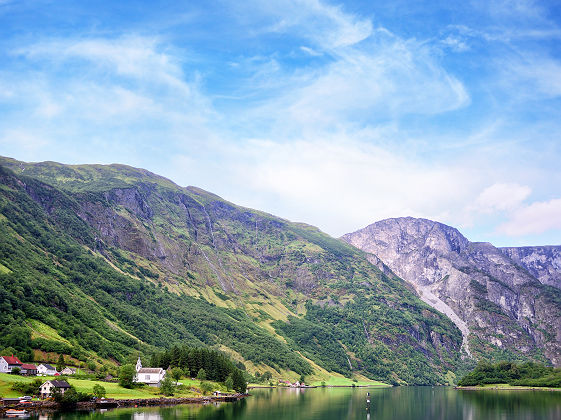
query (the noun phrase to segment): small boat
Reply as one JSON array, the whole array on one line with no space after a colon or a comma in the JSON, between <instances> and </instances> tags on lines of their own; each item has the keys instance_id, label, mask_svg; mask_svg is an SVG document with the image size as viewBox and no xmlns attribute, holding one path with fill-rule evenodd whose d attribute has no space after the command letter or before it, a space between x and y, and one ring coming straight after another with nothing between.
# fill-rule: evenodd
<instances>
[{"instance_id":1,"label":"small boat","mask_svg":"<svg viewBox=\"0 0 561 420\"><path fill-rule=\"evenodd\" d=\"M27 411L25 410L8 409L5 413L7 417L28 417L29 415Z\"/></svg>"}]
</instances>

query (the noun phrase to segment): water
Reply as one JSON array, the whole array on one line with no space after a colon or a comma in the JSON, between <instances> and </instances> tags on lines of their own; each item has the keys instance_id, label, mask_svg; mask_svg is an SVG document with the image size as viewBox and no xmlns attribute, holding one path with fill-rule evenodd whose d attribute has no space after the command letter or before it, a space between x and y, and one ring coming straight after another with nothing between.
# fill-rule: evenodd
<instances>
[{"instance_id":1,"label":"water","mask_svg":"<svg viewBox=\"0 0 561 420\"><path fill-rule=\"evenodd\" d=\"M189 405L155 408L129 408L110 410L106 412L80 413L61 413L44 416L34 416L34 420L216 420L328 420L353 419L412 420L422 419L439 420L561 420L561 392L533 391L459 391L443 387L400 387L388 389L342 388L252 390L252 397L235 403L224 403L217 405ZM370 392L371 403L369 410L366 400L366 392Z\"/></svg>"}]
</instances>

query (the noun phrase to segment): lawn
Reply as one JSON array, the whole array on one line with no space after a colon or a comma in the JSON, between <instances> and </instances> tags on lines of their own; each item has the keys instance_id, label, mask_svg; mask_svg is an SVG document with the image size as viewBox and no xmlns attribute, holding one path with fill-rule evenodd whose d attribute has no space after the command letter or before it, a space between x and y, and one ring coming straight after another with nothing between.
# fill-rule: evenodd
<instances>
[{"instance_id":1,"label":"lawn","mask_svg":"<svg viewBox=\"0 0 561 420\"><path fill-rule=\"evenodd\" d=\"M106 388L106 398L124 399L145 398L155 398L161 396L158 388L146 386L130 389L123 388L116 383L84 379L62 378L57 377L56 379L65 379L80 392L91 393L95 384L98 384ZM11 390L11 387L14 382L24 382L29 383L38 377L26 377L0 373L0 395L3 397L17 397L22 395L18 392ZM187 378L179 381L188 389L177 389L173 397L191 397L201 395L187 388L192 387L200 388L200 381ZM225 391L224 386L218 383L208 381L212 384L214 390L218 390ZM56 378L50 377L39 377L44 381Z\"/></svg>"},{"instance_id":2,"label":"lawn","mask_svg":"<svg viewBox=\"0 0 561 420\"><path fill-rule=\"evenodd\" d=\"M370 380L358 380L355 382L351 379L343 377L336 376L332 376L324 381L326 386L353 386L353 384L356 386L386 387L389 387L390 385L381 382ZM313 386L318 386L322 385L322 381L314 381L310 384Z\"/></svg>"}]
</instances>

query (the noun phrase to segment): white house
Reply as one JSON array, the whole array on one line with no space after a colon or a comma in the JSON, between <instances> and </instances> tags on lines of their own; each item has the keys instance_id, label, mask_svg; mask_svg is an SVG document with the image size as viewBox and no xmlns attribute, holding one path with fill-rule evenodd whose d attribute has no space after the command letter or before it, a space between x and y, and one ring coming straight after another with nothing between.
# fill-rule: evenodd
<instances>
[{"instance_id":1,"label":"white house","mask_svg":"<svg viewBox=\"0 0 561 420\"><path fill-rule=\"evenodd\" d=\"M5 373L11 373L13 368L17 367L21 369L22 363L17 357L12 355L13 356L0 356L0 372Z\"/></svg>"},{"instance_id":2,"label":"white house","mask_svg":"<svg viewBox=\"0 0 561 420\"><path fill-rule=\"evenodd\" d=\"M166 372L163 368L144 368L139 357L136 366L136 371L137 373L135 379L136 382L143 383L147 384L151 386L158 386L165 376Z\"/></svg>"},{"instance_id":3,"label":"white house","mask_svg":"<svg viewBox=\"0 0 561 420\"><path fill-rule=\"evenodd\" d=\"M48 364L39 364L41 365L37 366L37 371L38 375L42 375L43 376L47 375L49 376L53 376L57 373L56 368Z\"/></svg>"},{"instance_id":4,"label":"white house","mask_svg":"<svg viewBox=\"0 0 561 420\"><path fill-rule=\"evenodd\" d=\"M47 398L52 396L54 390L57 389L63 394L70 388L70 386L67 381L50 380L43 383L40 387L40 392L41 398Z\"/></svg>"},{"instance_id":5,"label":"white house","mask_svg":"<svg viewBox=\"0 0 561 420\"><path fill-rule=\"evenodd\" d=\"M75 368L65 367L60 373L63 375L72 375L76 373L76 369Z\"/></svg>"}]
</instances>

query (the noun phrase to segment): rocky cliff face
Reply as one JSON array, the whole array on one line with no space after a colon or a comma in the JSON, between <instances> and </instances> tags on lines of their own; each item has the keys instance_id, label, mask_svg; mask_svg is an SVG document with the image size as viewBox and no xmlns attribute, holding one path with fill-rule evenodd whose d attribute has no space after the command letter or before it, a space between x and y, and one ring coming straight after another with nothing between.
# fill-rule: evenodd
<instances>
[{"instance_id":1,"label":"rocky cliff face","mask_svg":"<svg viewBox=\"0 0 561 420\"><path fill-rule=\"evenodd\" d=\"M529 246L525 247L508 247L500 248L505 254L518 264L524 268L532 275L538 279L541 283L559 288L561 288L561 246Z\"/></svg>"},{"instance_id":2,"label":"rocky cliff face","mask_svg":"<svg viewBox=\"0 0 561 420\"><path fill-rule=\"evenodd\" d=\"M344 235L342 239L359 248L378 257L398 275L413 285L419 294L425 301L449 316L458 326L464 335L464 349L478 358L495 359L507 358L541 360L544 356L556 365L561 364L561 294L558 290L540 283L533 273L543 273L542 278L552 271L543 264L536 268L524 268L509 257L519 255L511 251L503 251L488 243L471 243L456 229L431 220L410 218L397 218L380 221L356 232ZM537 253L523 254L517 261L524 261L524 254L531 255L525 261L541 260Z\"/></svg>"}]
</instances>

